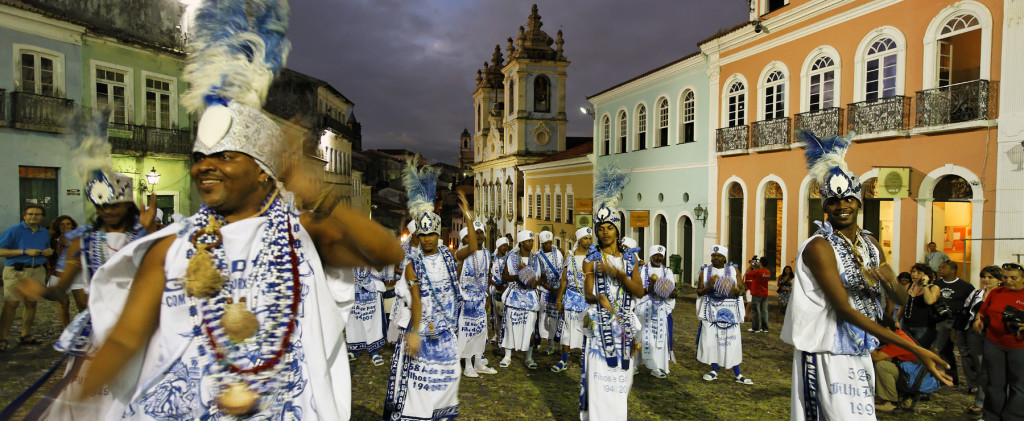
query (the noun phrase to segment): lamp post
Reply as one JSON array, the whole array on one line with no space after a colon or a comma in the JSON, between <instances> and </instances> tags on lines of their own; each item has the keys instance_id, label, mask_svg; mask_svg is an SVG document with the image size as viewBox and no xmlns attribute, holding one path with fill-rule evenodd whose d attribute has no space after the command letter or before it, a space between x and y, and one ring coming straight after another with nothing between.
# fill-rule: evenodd
<instances>
[{"instance_id":1,"label":"lamp post","mask_svg":"<svg viewBox=\"0 0 1024 421\"><path fill-rule=\"evenodd\" d=\"M703 227L706 227L707 216L707 211L698 204L694 210L694 213L696 220L702 222Z\"/></svg>"},{"instance_id":2,"label":"lamp post","mask_svg":"<svg viewBox=\"0 0 1024 421\"><path fill-rule=\"evenodd\" d=\"M161 176L162 175L155 171L155 165L148 174L145 175L147 182L151 187L152 190L155 186L159 181Z\"/></svg>"}]
</instances>

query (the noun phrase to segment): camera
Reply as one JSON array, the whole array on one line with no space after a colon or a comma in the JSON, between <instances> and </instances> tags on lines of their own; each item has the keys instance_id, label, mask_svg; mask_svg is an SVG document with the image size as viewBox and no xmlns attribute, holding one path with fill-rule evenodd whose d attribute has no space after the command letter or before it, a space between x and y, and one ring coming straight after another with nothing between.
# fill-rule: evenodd
<instances>
[{"instance_id":1,"label":"camera","mask_svg":"<svg viewBox=\"0 0 1024 421\"><path fill-rule=\"evenodd\" d=\"M1013 333L1020 338L1020 332L1022 324L1024 324L1024 310L1008 305L1004 309L1002 315L1002 319L1007 331Z\"/></svg>"}]
</instances>

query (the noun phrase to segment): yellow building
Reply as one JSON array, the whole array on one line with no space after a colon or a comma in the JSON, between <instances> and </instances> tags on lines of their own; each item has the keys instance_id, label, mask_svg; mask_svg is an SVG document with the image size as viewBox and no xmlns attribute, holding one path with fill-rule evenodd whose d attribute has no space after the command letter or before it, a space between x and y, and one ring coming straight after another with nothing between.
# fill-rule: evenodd
<instances>
[{"instance_id":1,"label":"yellow building","mask_svg":"<svg viewBox=\"0 0 1024 421\"><path fill-rule=\"evenodd\" d=\"M548 231L553 233L555 246L564 249L575 241L575 231L580 227L592 225L591 215L592 211L594 160L592 143L586 143L538 161L532 164L519 167L524 179L524 193L522 215L524 215L524 228L535 232Z\"/></svg>"}]
</instances>

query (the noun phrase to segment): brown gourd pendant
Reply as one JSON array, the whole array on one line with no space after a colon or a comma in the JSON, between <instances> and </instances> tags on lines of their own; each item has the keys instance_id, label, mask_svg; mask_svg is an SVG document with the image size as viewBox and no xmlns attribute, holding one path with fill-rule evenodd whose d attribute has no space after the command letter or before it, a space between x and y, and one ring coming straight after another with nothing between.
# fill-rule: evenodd
<instances>
[{"instance_id":1,"label":"brown gourd pendant","mask_svg":"<svg viewBox=\"0 0 1024 421\"><path fill-rule=\"evenodd\" d=\"M259 398L258 394L250 389L244 382L231 385L221 392L218 398L218 405L225 414L237 416L245 415L254 411L258 402Z\"/></svg>"},{"instance_id":2,"label":"brown gourd pendant","mask_svg":"<svg viewBox=\"0 0 1024 421\"><path fill-rule=\"evenodd\" d=\"M238 303L233 303L229 297L221 320L221 324L230 339L235 342L241 342L255 334L258 329L258 321L256 316L246 308L245 299L243 296Z\"/></svg>"}]
</instances>

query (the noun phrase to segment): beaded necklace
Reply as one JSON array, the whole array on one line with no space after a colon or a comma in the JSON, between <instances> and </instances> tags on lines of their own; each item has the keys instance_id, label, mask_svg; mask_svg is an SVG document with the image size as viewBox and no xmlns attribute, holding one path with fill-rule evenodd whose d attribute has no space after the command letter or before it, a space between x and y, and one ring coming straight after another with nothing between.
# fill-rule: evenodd
<instances>
[{"instance_id":1,"label":"beaded necklace","mask_svg":"<svg viewBox=\"0 0 1024 421\"><path fill-rule=\"evenodd\" d=\"M112 256L111 251L115 253L120 249L114 249L107 244L107 231L103 230L97 230L95 231L87 231L83 238L86 243L87 254L86 261L89 267L89 272L88 276L90 276ZM129 244L138 238L146 234L146 230L141 225L137 223L125 231L126 238L125 245Z\"/></svg>"}]
</instances>

